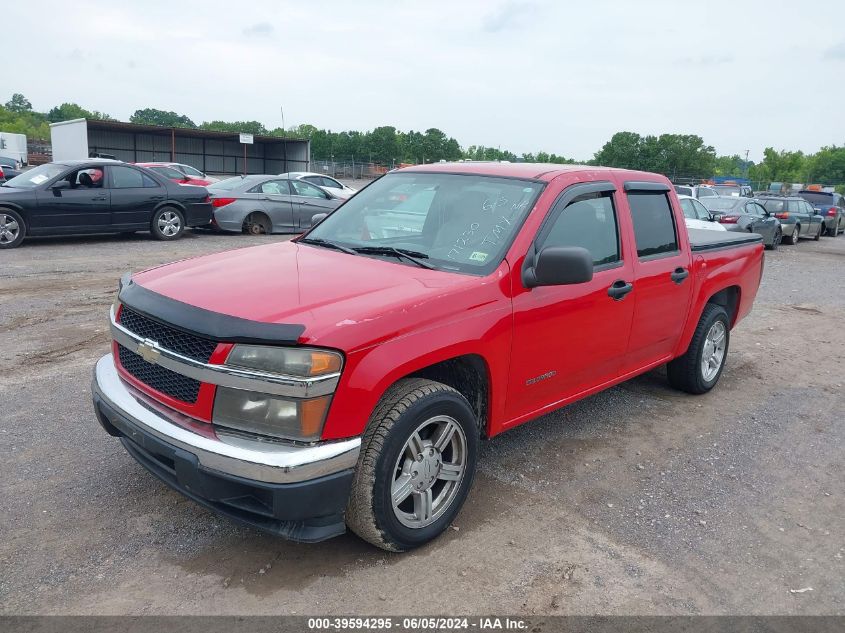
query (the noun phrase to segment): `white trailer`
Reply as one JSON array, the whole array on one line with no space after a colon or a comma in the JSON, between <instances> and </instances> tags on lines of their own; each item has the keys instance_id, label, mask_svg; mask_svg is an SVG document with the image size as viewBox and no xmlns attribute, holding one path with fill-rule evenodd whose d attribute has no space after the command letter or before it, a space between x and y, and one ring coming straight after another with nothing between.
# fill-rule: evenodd
<instances>
[{"instance_id":1,"label":"white trailer","mask_svg":"<svg viewBox=\"0 0 845 633\"><path fill-rule=\"evenodd\" d=\"M23 134L4 132L0 132L0 156L13 159L25 166L28 162L27 137Z\"/></svg>"},{"instance_id":2,"label":"white trailer","mask_svg":"<svg viewBox=\"0 0 845 633\"><path fill-rule=\"evenodd\" d=\"M82 160L89 158L88 135L86 118L77 119L50 124L52 151L53 161Z\"/></svg>"}]
</instances>

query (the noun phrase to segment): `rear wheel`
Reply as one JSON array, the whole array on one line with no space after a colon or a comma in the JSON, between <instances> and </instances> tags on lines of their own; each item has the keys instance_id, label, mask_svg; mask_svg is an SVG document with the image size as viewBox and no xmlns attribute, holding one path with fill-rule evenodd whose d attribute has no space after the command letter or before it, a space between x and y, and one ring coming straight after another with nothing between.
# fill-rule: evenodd
<instances>
[{"instance_id":1,"label":"rear wheel","mask_svg":"<svg viewBox=\"0 0 845 633\"><path fill-rule=\"evenodd\" d=\"M165 207L156 211L151 222L151 233L157 239L166 241L173 240L180 238L184 232L185 228L185 221L181 211L173 207Z\"/></svg>"},{"instance_id":2,"label":"rear wheel","mask_svg":"<svg viewBox=\"0 0 845 633\"><path fill-rule=\"evenodd\" d=\"M789 243L792 245L797 245L799 241L800 237L800 225L796 225L790 239Z\"/></svg>"},{"instance_id":3,"label":"rear wheel","mask_svg":"<svg viewBox=\"0 0 845 633\"><path fill-rule=\"evenodd\" d=\"M776 250L780 244L782 239L782 233L780 229L777 229L773 238L772 244L765 247L769 250Z\"/></svg>"},{"instance_id":4,"label":"rear wheel","mask_svg":"<svg viewBox=\"0 0 845 633\"><path fill-rule=\"evenodd\" d=\"M712 389L718 381L724 367L729 345L730 333L730 323L728 314L724 307L712 303L706 305L686 353L667 364L667 375L670 383L674 388L694 394L703 394Z\"/></svg>"},{"instance_id":5,"label":"rear wheel","mask_svg":"<svg viewBox=\"0 0 845 633\"><path fill-rule=\"evenodd\" d=\"M823 223L821 223L817 232L815 236L814 237L814 241L819 241L822 235L822 233L824 229L825 228Z\"/></svg>"},{"instance_id":6,"label":"rear wheel","mask_svg":"<svg viewBox=\"0 0 845 633\"><path fill-rule=\"evenodd\" d=\"M243 231L251 235L271 234L271 223L269 218L265 214L258 212L253 212L244 220Z\"/></svg>"},{"instance_id":7,"label":"rear wheel","mask_svg":"<svg viewBox=\"0 0 845 633\"><path fill-rule=\"evenodd\" d=\"M26 233L26 225L22 217L17 212L10 209L0 209L0 249L7 249L14 248L20 245L24 238Z\"/></svg>"},{"instance_id":8,"label":"rear wheel","mask_svg":"<svg viewBox=\"0 0 845 633\"><path fill-rule=\"evenodd\" d=\"M478 431L475 415L466 399L454 389L439 382L418 378L400 380L387 391L374 411L365 434L346 514L346 525L362 539L388 551L404 551L420 546L440 535L449 525L462 507L472 483L477 459Z\"/></svg>"}]
</instances>

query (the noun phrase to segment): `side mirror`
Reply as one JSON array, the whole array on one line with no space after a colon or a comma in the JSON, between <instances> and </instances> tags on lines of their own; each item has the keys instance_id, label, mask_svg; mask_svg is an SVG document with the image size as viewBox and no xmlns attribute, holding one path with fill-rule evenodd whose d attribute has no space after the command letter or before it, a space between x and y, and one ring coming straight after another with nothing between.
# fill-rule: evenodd
<instances>
[{"instance_id":1,"label":"side mirror","mask_svg":"<svg viewBox=\"0 0 845 633\"><path fill-rule=\"evenodd\" d=\"M54 195L60 195L61 190L68 189L70 188L70 182L66 180L60 180L49 187L54 193Z\"/></svg>"},{"instance_id":2,"label":"side mirror","mask_svg":"<svg viewBox=\"0 0 845 633\"><path fill-rule=\"evenodd\" d=\"M593 277L593 263L592 256L587 249L580 247L556 247L550 246L542 249L538 255L532 257L534 263L526 261L523 273L523 282L527 288L541 286L570 285L584 283L591 281Z\"/></svg>"},{"instance_id":3,"label":"side mirror","mask_svg":"<svg viewBox=\"0 0 845 633\"><path fill-rule=\"evenodd\" d=\"M326 213L319 213L314 215L313 215L311 219L311 227L315 226L329 215Z\"/></svg>"}]
</instances>

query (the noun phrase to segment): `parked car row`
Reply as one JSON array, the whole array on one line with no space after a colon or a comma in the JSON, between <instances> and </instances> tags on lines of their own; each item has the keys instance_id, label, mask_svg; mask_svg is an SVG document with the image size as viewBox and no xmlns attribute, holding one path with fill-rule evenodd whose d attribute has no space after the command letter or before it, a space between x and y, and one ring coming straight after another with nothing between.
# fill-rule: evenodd
<instances>
[{"instance_id":1,"label":"parked car row","mask_svg":"<svg viewBox=\"0 0 845 633\"><path fill-rule=\"evenodd\" d=\"M687 227L762 234L766 248L776 249L782 242L796 246L801 238L809 238L817 241L824 235L835 237L845 231L845 197L838 193L819 189L800 190L796 195L784 195L776 193L761 193L753 197L749 195L750 186L729 184L725 185L675 185L684 214Z\"/></svg>"},{"instance_id":2,"label":"parked car row","mask_svg":"<svg viewBox=\"0 0 845 633\"><path fill-rule=\"evenodd\" d=\"M315 173L300 172L277 175L254 175L217 180L190 166L177 163L126 163L110 159L95 159L48 163L22 173L0 162L0 249L18 247L27 236L111 233L131 233L148 230L156 239L169 240L180 238L186 227L205 227L237 232L262 233L299 233L311 226L315 217L330 213L356 191L335 180Z\"/></svg>"}]
</instances>

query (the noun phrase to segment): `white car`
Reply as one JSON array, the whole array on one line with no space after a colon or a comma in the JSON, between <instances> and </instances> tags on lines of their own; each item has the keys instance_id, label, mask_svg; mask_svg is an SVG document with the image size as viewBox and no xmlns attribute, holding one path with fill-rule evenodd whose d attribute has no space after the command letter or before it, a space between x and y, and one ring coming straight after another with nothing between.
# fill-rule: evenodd
<instances>
[{"instance_id":1,"label":"white car","mask_svg":"<svg viewBox=\"0 0 845 633\"><path fill-rule=\"evenodd\" d=\"M693 197L685 195L678 195L685 219L686 228L722 231L728 230L723 225L718 222L713 221L710 212L705 208L703 204Z\"/></svg>"},{"instance_id":2,"label":"white car","mask_svg":"<svg viewBox=\"0 0 845 633\"><path fill-rule=\"evenodd\" d=\"M288 172L290 173L280 174L281 177L302 180L309 182L320 187L330 189L330 193L342 198L346 199L352 196L357 190L347 186L335 179L318 173L306 172Z\"/></svg>"},{"instance_id":3,"label":"white car","mask_svg":"<svg viewBox=\"0 0 845 633\"><path fill-rule=\"evenodd\" d=\"M674 189L679 196L688 196L699 199L706 197L716 197L721 195L708 185L674 185Z\"/></svg>"}]
</instances>

